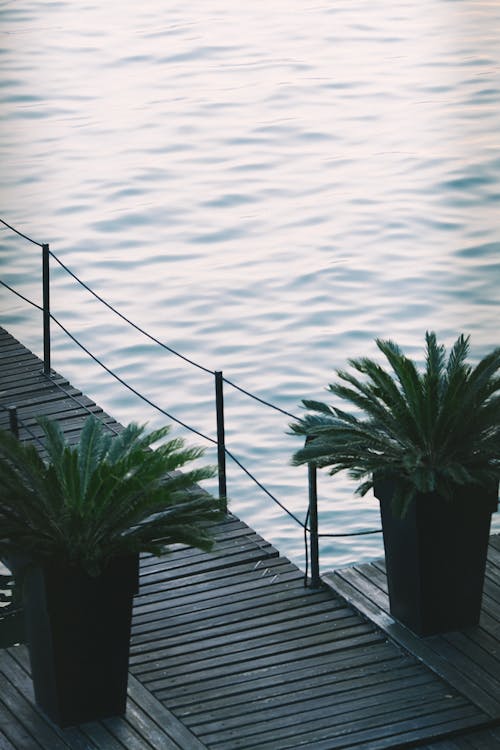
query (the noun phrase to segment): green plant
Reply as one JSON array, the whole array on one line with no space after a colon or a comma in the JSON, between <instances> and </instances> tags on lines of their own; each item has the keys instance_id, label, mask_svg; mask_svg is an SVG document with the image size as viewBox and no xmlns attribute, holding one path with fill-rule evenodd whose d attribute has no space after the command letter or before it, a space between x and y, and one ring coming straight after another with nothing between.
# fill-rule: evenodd
<instances>
[{"instance_id":1,"label":"green plant","mask_svg":"<svg viewBox=\"0 0 500 750\"><path fill-rule=\"evenodd\" d=\"M422 373L393 341L376 339L377 346L389 362L392 372L366 357L348 361L357 374L341 370L336 372L341 382L329 385L330 392L353 405L362 415L351 414L318 401L304 400L303 405L312 412L290 426L293 433L311 438L305 446L294 454L292 462L296 465L311 461L322 467L329 467L332 475L346 468L354 479L363 480L355 491L363 496L373 485L373 475L395 481L393 512L403 516L416 493L436 492L450 500L455 485L484 484L500 478L500 348L496 348L473 367L466 362L469 349L469 337L459 336L447 358L445 347L437 343L435 334L427 332L426 337L426 366Z\"/></svg>"},{"instance_id":2,"label":"green plant","mask_svg":"<svg viewBox=\"0 0 500 750\"><path fill-rule=\"evenodd\" d=\"M203 451L197 448L185 448L182 439L172 439L151 450L152 445L165 438L169 431L168 426L145 435L145 427L132 423L118 435L111 435L98 420L91 416L84 424L77 446L68 445L58 424L44 419L39 420L44 432L48 461L44 462L33 445L23 445L8 432L0 431L0 558L22 552L35 561L56 557L64 563L78 565L92 575L97 575L111 558L129 553L147 551L157 554L165 553L171 543L184 543L206 549L211 547L211 539L206 524L222 517L223 503L207 493L195 483L214 475L213 467L196 468L181 473L177 470L201 456Z\"/></svg>"}]
</instances>

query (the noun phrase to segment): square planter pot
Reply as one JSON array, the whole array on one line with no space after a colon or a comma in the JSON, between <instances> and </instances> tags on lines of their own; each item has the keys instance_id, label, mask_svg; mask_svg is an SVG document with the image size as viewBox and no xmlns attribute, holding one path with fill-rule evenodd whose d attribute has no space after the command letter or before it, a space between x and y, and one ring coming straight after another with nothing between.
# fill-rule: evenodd
<instances>
[{"instance_id":1,"label":"square planter pot","mask_svg":"<svg viewBox=\"0 0 500 750\"><path fill-rule=\"evenodd\" d=\"M71 726L95 719L124 714L126 709L129 650L133 596L138 592L138 554L114 559L99 576L93 578L79 568L66 565L57 560L50 560L42 566L30 566L25 573L23 597L26 629L36 703L52 721L61 727Z\"/></svg>"},{"instance_id":2,"label":"square planter pot","mask_svg":"<svg viewBox=\"0 0 500 750\"><path fill-rule=\"evenodd\" d=\"M411 504L405 517L400 519L393 516L391 507L394 487L393 482L374 479L374 493L380 503L391 614L418 635L426 636L470 627L479 624L487 552L492 512L496 510L498 502L498 482L486 488L477 486L458 487L452 501L447 501L436 493L419 494Z\"/></svg>"}]
</instances>

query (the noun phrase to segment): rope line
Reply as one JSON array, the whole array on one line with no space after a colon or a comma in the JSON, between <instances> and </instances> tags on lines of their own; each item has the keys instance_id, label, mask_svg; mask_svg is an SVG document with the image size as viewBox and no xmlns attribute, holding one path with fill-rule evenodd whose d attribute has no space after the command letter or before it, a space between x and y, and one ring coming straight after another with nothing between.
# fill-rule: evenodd
<instances>
[{"instance_id":1,"label":"rope line","mask_svg":"<svg viewBox=\"0 0 500 750\"><path fill-rule=\"evenodd\" d=\"M273 500L284 511L299 525L303 528L305 528L309 531L302 521L292 512L288 509L260 482L256 478L226 447L225 451L226 455L230 457L244 472L250 478L255 482L259 488L267 494L269 498Z\"/></svg>"},{"instance_id":2,"label":"rope line","mask_svg":"<svg viewBox=\"0 0 500 750\"><path fill-rule=\"evenodd\" d=\"M32 439L36 442L45 450L45 446L40 437L34 434L33 432L26 424L23 420L18 419L18 422L21 427L30 435Z\"/></svg>"},{"instance_id":3,"label":"rope line","mask_svg":"<svg viewBox=\"0 0 500 750\"><path fill-rule=\"evenodd\" d=\"M52 383L69 398L75 402L79 406L85 410L88 414L93 416L99 420L108 430L116 435L120 434L119 430L114 427L112 423L110 424L106 423L103 419L100 418L100 415L105 413L102 410L98 413L93 412L86 404L81 403L76 396L65 389L61 384L50 378L50 382Z\"/></svg>"},{"instance_id":4,"label":"rope line","mask_svg":"<svg viewBox=\"0 0 500 750\"><path fill-rule=\"evenodd\" d=\"M304 581L304 585L306 588L308 584L309 562L309 548L307 536L308 527L310 512L310 504L307 509L303 534L304 536L305 562Z\"/></svg>"},{"instance_id":5,"label":"rope line","mask_svg":"<svg viewBox=\"0 0 500 750\"><path fill-rule=\"evenodd\" d=\"M42 248L43 248L43 244L36 241L31 238L25 234L21 232L9 224L4 220L0 218L0 223L1 223L6 227L18 235L32 243Z\"/></svg>"},{"instance_id":6,"label":"rope line","mask_svg":"<svg viewBox=\"0 0 500 750\"><path fill-rule=\"evenodd\" d=\"M375 530L370 530L354 532L342 533L318 533L318 537L325 538L331 538L346 537L367 535L379 533L382 533L382 529L373 529Z\"/></svg>"},{"instance_id":7,"label":"rope line","mask_svg":"<svg viewBox=\"0 0 500 750\"><path fill-rule=\"evenodd\" d=\"M211 375L215 375L215 371L212 370L184 355L166 344L135 323L109 303L71 270L59 257L49 250L49 254L61 267L67 273L78 283L111 311L143 335L161 347L190 364ZM294 419L298 419L297 416L252 393L223 376L223 379L227 384L249 397L281 413ZM44 245L33 240L1 219L0 220L3 224L17 234L32 242L40 247ZM10 290L26 301L32 304L42 311L42 308L36 305L3 282L2 283Z\"/></svg>"},{"instance_id":8,"label":"rope line","mask_svg":"<svg viewBox=\"0 0 500 750\"><path fill-rule=\"evenodd\" d=\"M17 413L17 406L16 409L16 414L17 422L18 426L23 428L41 447L45 449L44 445L40 438L32 432L31 428L27 425L25 421L20 418ZM9 407L7 407L0 403L0 408L5 411L9 411Z\"/></svg>"},{"instance_id":9,"label":"rope line","mask_svg":"<svg viewBox=\"0 0 500 750\"><path fill-rule=\"evenodd\" d=\"M11 292L43 313L43 307L29 299L14 289L6 283L0 279L0 284L6 288Z\"/></svg>"},{"instance_id":10,"label":"rope line","mask_svg":"<svg viewBox=\"0 0 500 750\"><path fill-rule=\"evenodd\" d=\"M261 398L239 386L233 382L224 377L223 376L223 381L234 388L255 400L281 413L294 419L299 419L297 416Z\"/></svg>"},{"instance_id":11,"label":"rope line","mask_svg":"<svg viewBox=\"0 0 500 750\"><path fill-rule=\"evenodd\" d=\"M146 403L170 419L186 429L208 441L217 445L217 441L183 422L157 405L130 385L93 354L80 342L51 314L51 319L62 329L64 333L101 367L125 387Z\"/></svg>"},{"instance_id":12,"label":"rope line","mask_svg":"<svg viewBox=\"0 0 500 750\"><path fill-rule=\"evenodd\" d=\"M188 363L214 376L215 372L207 368L182 354L165 344L136 324L119 311L98 294L65 265L52 251L49 251L50 256L73 278L99 301L114 313L135 329L155 343L175 355L179 357Z\"/></svg>"},{"instance_id":13,"label":"rope line","mask_svg":"<svg viewBox=\"0 0 500 750\"><path fill-rule=\"evenodd\" d=\"M96 292L85 282L81 279L69 268L51 251L49 251L50 256L78 283L111 311L143 335L161 347L190 364L211 375L215 375L215 371L212 370L182 354L168 345L161 341L123 314ZM227 384L251 398L281 413L294 419L298 419L297 416L252 393L223 376L223 379Z\"/></svg>"}]
</instances>

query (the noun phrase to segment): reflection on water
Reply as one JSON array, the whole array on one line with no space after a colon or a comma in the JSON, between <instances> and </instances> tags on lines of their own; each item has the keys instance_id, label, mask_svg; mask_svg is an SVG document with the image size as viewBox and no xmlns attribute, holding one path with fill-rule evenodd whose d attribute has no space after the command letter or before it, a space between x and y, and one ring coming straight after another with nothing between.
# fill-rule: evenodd
<instances>
[{"instance_id":1,"label":"reflection on water","mask_svg":"<svg viewBox=\"0 0 500 750\"><path fill-rule=\"evenodd\" d=\"M391 337L419 357L427 327L450 344L462 330L470 333L477 358L498 343L499 234L495 212L500 196L500 49L500 5L479 1L472 3L437 0L370 3L359 0L332 3L291 0L268 3L195 2L87 3L18 0L0 7L2 78L1 82L0 181L4 218L50 247L77 274L135 321L174 348L294 414L302 397L323 398L323 388L348 357L375 353L374 336ZM215 434L212 378L152 346L70 280L62 269L53 266L53 314L111 367L167 410L206 434ZM226 386L227 445L272 492L303 517L307 492L305 471L288 466L297 441L286 433L288 419ZM59 331L54 331L54 365L122 421L134 419L156 425L164 420L103 374ZM301 534L235 466L228 465L233 508L296 560L303 559ZM348 480L320 478L321 528L348 532L378 526L376 503L353 498ZM41 294L38 249L2 231L2 278L39 303ZM2 324L39 353L41 348L39 314L2 291ZM324 566L381 553L375 537L322 543Z\"/></svg>"}]
</instances>

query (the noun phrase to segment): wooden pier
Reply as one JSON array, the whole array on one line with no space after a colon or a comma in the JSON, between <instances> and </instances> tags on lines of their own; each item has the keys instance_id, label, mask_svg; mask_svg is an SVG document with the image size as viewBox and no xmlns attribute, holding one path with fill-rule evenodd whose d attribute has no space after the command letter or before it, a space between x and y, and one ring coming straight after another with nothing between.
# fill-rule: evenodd
<instances>
[{"instance_id":1,"label":"wooden pier","mask_svg":"<svg viewBox=\"0 0 500 750\"><path fill-rule=\"evenodd\" d=\"M340 570L323 577L328 584L317 590L303 587L303 573L237 517L231 514L215 528L216 544L211 554L178 545L168 557L141 556L140 590L134 608L127 716L59 731L34 706L26 647L22 645L0 650L0 750L272 750L317 750L421 747L430 750L500 749L500 623L500 539L492 536L482 626L462 634L418 639L389 617L383 562ZM58 420L67 436L76 440L89 410L116 431L123 428L61 376L44 377L40 360L0 328L0 405L19 409L21 439L32 439L40 434L35 418L42 413ZM0 426L8 427L8 412L0 409Z\"/></svg>"}]
</instances>

